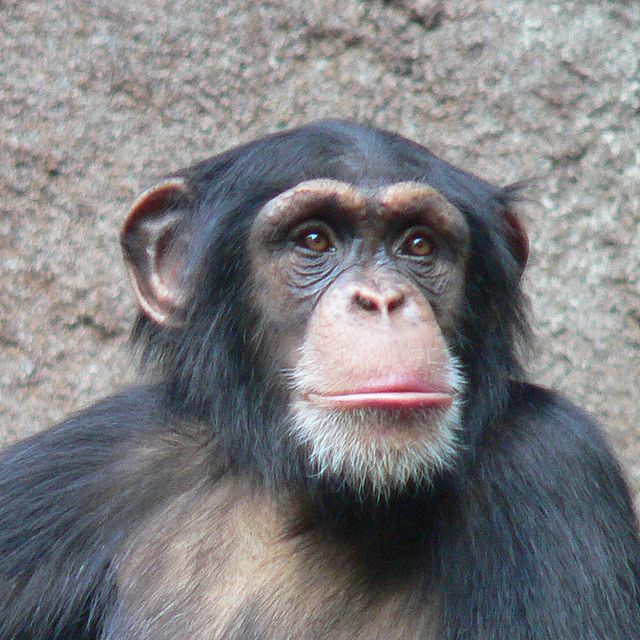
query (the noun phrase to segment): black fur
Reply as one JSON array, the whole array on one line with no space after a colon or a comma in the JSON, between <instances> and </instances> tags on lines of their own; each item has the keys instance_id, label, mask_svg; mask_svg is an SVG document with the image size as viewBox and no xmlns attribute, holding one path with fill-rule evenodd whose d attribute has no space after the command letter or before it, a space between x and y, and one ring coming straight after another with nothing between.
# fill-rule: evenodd
<instances>
[{"instance_id":1,"label":"black fur","mask_svg":"<svg viewBox=\"0 0 640 640\"><path fill-rule=\"evenodd\" d=\"M351 123L330 121L278 134L224 153L182 172L191 191L191 210L184 222L191 238L187 278L189 297L186 325L178 329L160 327L140 315L133 336L142 353L144 368L156 371L157 384L125 391L5 451L0 459L0 640L117 640L103 627L118 599L114 560L130 532L165 503L207 479L214 484L221 474L240 473L273 487L294 483L323 494L321 508L305 527L330 526L338 544L361 545L370 587L403 580L404 570L419 578L415 600L406 615L415 615L423 594L437 590L442 599L441 640L633 640L640 637L640 544L629 495L618 467L592 420L557 395L524 383L518 356L526 344L528 328L520 285L520 267L507 242L500 212L512 204L514 190L497 188L438 159L422 147L396 135ZM269 335L251 304L252 294L245 253L248 231L255 212L268 199L304 180L321 177L335 178L365 187L410 180L431 184L463 212L471 229L472 251L466 279L465 308L451 348L461 360L469 382L459 469L442 476L431 492L397 497L380 506L359 502L343 491L327 497L327 488L311 485L281 432L286 397L268 360ZM227 636L241 639L286 637L262 618L257 601ZM334 612L328 610L321 637L331 638Z\"/></svg>"}]
</instances>

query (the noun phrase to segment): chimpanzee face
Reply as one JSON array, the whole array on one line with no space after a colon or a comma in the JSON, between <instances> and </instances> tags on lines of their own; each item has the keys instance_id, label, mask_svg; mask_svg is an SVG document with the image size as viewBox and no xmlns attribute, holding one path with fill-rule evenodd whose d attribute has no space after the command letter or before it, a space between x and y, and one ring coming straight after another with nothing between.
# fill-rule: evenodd
<instances>
[{"instance_id":1,"label":"chimpanzee face","mask_svg":"<svg viewBox=\"0 0 640 640\"><path fill-rule=\"evenodd\" d=\"M329 180L305 181L268 202L257 214L249 240L255 296L265 328L290 390L290 436L305 450L312 473L345 481L352 489L380 495L403 486L428 482L434 473L455 458L456 431L460 424L460 398L464 385L462 371L446 344L461 303L470 234L462 214L431 187L414 183L399 183L364 192L344 182Z\"/></svg>"}]
</instances>

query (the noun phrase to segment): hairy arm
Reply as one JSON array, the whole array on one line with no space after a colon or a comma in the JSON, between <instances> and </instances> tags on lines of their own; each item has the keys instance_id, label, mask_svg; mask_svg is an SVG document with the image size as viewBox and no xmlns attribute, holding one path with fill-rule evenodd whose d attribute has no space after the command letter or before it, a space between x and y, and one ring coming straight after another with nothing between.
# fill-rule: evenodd
<instances>
[{"instance_id":1,"label":"hairy arm","mask_svg":"<svg viewBox=\"0 0 640 640\"><path fill-rule=\"evenodd\" d=\"M112 558L125 537L149 512L189 483L188 472L193 463L188 439L162 426L169 422L152 389L140 388L111 397L46 431L11 447L0 458L0 640L49 640L68 638L87 640L97 637L104 613L114 595Z\"/></svg>"}]
</instances>

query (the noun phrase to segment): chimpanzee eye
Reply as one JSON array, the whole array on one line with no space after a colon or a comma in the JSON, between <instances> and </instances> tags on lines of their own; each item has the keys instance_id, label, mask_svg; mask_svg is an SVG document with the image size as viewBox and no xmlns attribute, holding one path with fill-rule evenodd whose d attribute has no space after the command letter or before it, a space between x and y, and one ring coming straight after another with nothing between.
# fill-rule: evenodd
<instances>
[{"instance_id":1,"label":"chimpanzee eye","mask_svg":"<svg viewBox=\"0 0 640 640\"><path fill-rule=\"evenodd\" d=\"M331 239L329 232L321 227L314 226L301 229L294 237L297 245L304 249L317 253L322 253L329 252L334 250L334 245Z\"/></svg>"},{"instance_id":2,"label":"chimpanzee eye","mask_svg":"<svg viewBox=\"0 0 640 640\"><path fill-rule=\"evenodd\" d=\"M434 247L432 240L426 232L422 230L417 230L408 234L403 240L399 250L401 254L417 257L426 257L432 254Z\"/></svg>"}]
</instances>

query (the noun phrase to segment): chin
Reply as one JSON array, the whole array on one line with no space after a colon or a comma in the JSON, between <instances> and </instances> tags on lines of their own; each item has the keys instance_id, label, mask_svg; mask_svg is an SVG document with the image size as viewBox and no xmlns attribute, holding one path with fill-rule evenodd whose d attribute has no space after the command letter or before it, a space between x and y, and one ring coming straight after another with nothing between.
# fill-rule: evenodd
<instances>
[{"instance_id":1,"label":"chin","mask_svg":"<svg viewBox=\"0 0 640 640\"><path fill-rule=\"evenodd\" d=\"M314 402L314 394L306 394L293 401L290 435L302 450L307 461L310 476L346 485L357 495L384 499L409 488L428 487L439 473L451 467L456 461L460 446L458 437L461 429L461 399L464 382L456 367L448 377L452 394L450 402L429 406L385 403L379 407L369 401L360 406L332 406L326 401Z\"/></svg>"}]
</instances>

